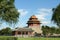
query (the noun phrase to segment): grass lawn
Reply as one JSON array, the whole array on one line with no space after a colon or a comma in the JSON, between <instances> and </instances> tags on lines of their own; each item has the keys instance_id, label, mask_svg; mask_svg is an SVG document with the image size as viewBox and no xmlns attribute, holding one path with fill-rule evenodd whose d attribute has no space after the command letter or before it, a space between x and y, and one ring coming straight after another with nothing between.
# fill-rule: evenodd
<instances>
[{"instance_id":1,"label":"grass lawn","mask_svg":"<svg viewBox=\"0 0 60 40\"><path fill-rule=\"evenodd\" d=\"M17 40L60 40L60 38L42 38L36 37L24 38L18 37ZM5 39L3 38L7 38L7 37L12 40L14 40L10 38L14 36L0 36L0 40ZM1 38L2 38L2 39L1 39Z\"/></svg>"},{"instance_id":2,"label":"grass lawn","mask_svg":"<svg viewBox=\"0 0 60 40\"><path fill-rule=\"evenodd\" d=\"M60 38L18 38L18 40L60 40Z\"/></svg>"}]
</instances>

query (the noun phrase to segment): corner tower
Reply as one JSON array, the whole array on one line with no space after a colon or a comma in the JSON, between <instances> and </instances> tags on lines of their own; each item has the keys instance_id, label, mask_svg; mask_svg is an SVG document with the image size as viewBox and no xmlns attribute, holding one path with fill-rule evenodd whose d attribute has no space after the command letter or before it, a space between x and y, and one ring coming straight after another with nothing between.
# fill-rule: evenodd
<instances>
[{"instance_id":1,"label":"corner tower","mask_svg":"<svg viewBox=\"0 0 60 40\"><path fill-rule=\"evenodd\" d=\"M29 29L30 27L33 31L34 29L34 34L35 32L41 34L42 32L40 25L41 24L37 17L34 15L32 15L29 19L29 21L27 22Z\"/></svg>"}]
</instances>

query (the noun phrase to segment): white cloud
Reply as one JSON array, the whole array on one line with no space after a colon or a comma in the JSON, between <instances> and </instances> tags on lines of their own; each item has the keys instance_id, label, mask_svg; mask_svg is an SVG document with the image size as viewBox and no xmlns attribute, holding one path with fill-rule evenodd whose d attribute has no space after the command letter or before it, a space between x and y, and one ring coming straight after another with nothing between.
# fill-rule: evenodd
<instances>
[{"instance_id":1,"label":"white cloud","mask_svg":"<svg viewBox=\"0 0 60 40\"><path fill-rule=\"evenodd\" d=\"M51 14L51 9L41 8L43 9L38 9L37 13L39 13L35 16L37 16L39 20L45 20L46 18L45 17Z\"/></svg>"},{"instance_id":2,"label":"white cloud","mask_svg":"<svg viewBox=\"0 0 60 40\"><path fill-rule=\"evenodd\" d=\"M40 11L44 13L50 13L51 11L51 9L41 8L43 9L37 9ZM40 13L40 12L39 11L39 13Z\"/></svg>"},{"instance_id":3,"label":"white cloud","mask_svg":"<svg viewBox=\"0 0 60 40\"><path fill-rule=\"evenodd\" d=\"M25 16L28 12L27 10L23 9L19 9L18 12L19 12L21 16Z\"/></svg>"},{"instance_id":4,"label":"white cloud","mask_svg":"<svg viewBox=\"0 0 60 40\"><path fill-rule=\"evenodd\" d=\"M36 15L39 20L45 20L45 16L47 15L44 14L38 14Z\"/></svg>"},{"instance_id":5,"label":"white cloud","mask_svg":"<svg viewBox=\"0 0 60 40\"><path fill-rule=\"evenodd\" d=\"M47 20L50 18L47 19L48 16L51 16L52 12L51 9L41 8L43 9L38 9L37 14L36 13L37 18L41 21L41 23L45 25L50 24L50 20Z\"/></svg>"},{"instance_id":6,"label":"white cloud","mask_svg":"<svg viewBox=\"0 0 60 40\"><path fill-rule=\"evenodd\" d=\"M41 23L46 25L51 23L49 22L51 21L42 21Z\"/></svg>"}]
</instances>

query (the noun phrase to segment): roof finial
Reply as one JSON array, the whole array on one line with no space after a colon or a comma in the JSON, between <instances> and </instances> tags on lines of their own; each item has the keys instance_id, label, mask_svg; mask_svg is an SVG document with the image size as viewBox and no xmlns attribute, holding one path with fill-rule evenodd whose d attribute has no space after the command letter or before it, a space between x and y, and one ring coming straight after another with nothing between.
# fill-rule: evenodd
<instances>
[{"instance_id":1,"label":"roof finial","mask_svg":"<svg viewBox=\"0 0 60 40\"><path fill-rule=\"evenodd\" d=\"M32 15L31 18L36 18L36 16L34 15Z\"/></svg>"}]
</instances>

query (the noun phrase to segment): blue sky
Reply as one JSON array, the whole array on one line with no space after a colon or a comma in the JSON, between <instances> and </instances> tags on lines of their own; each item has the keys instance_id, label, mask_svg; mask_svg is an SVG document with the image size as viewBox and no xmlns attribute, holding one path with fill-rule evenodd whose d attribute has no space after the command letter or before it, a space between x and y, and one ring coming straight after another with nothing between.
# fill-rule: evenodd
<instances>
[{"instance_id":1,"label":"blue sky","mask_svg":"<svg viewBox=\"0 0 60 40\"><path fill-rule=\"evenodd\" d=\"M24 27L28 25L26 24L29 19L32 15L36 15L36 16L38 19L42 24L41 25L56 26L56 25L51 22L52 10L52 8L55 8L60 2L60 0L15 0L15 4L14 2L16 8L20 14L19 23L18 21L17 25L14 26L19 27ZM6 26L8 26L7 24Z\"/></svg>"}]
</instances>

